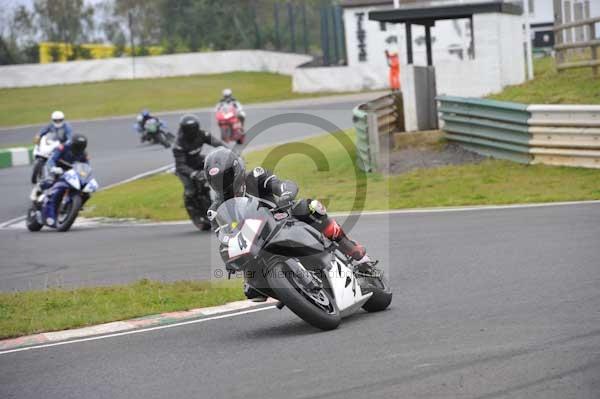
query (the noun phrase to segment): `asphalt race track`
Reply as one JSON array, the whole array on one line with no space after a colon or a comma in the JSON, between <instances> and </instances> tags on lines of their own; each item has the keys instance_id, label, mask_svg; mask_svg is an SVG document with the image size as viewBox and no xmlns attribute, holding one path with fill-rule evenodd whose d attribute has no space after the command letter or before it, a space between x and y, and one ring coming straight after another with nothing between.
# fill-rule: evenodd
<instances>
[{"instance_id":1,"label":"asphalt race track","mask_svg":"<svg viewBox=\"0 0 600 399\"><path fill-rule=\"evenodd\" d=\"M288 311L271 309L201 323L0 355L0 398L8 398L338 398L573 398L598 399L600 393L600 204L593 204L433 213L416 213L364 216L352 233L388 266L395 297L390 310L376 314L360 313L344 321L338 330L324 333L313 329ZM17 229L0 231L2 290L38 287L45 281L58 281L70 286L132 280L143 277L174 279L206 276L212 270L203 253L211 236L198 233L188 224L147 228L123 227L81 228L68 235L69 246L78 247L78 254L62 251L58 259L48 256L48 250L65 244L67 236L51 233L32 235Z\"/></svg>"},{"instance_id":2,"label":"asphalt race track","mask_svg":"<svg viewBox=\"0 0 600 399\"><path fill-rule=\"evenodd\" d=\"M109 185L148 171L173 163L172 152L158 145L140 144L138 136L133 130L134 117L120 117L99 121L73 122L74 132L85 134L89 141L88 148L94 173L101 186ZM281 102L280 104L250 105L246 107L248 116L246 124L249 134L247 144L248 148L282 142L290 141L325 132L318 127L300 123L281 123L291 119L285 114L300 113L309 116L324 118L340 129L352 128L352 114L350 110L360 103L377 95L367 93L362 95ZM4 169L0 169L0 187L2 198L0 209L0 224L25 214L28 207L28 199L31 188L30 182L31 166L24 166ZM0 144L29 143L42 126L7 129L0 129ZM196 112L205 128L209 127L213 134L218 135L218 127L213 120L213 112L206 111ZM176 133L178 123L181 113L170 113L164 115L158 114L168 124L168 129ZM275 116L280 116L279 124L271 128L255 131L254 126Z\"/></svg>"}]
</instances>

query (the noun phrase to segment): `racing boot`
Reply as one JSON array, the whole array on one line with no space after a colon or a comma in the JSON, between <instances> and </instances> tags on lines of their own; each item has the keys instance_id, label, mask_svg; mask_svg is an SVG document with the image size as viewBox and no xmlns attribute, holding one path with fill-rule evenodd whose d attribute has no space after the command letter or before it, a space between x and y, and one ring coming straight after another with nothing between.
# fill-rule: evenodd
<instances>
[{"instance_id":1,"label":"racing boot","mask_svg":"<svg viewBox=\"0 0 600 399\"><path fill-rule=\"evenodd\" d=\"M327 225L323 231L324 236L333 241L337 242L340 250L343 253L356 261L361 261L366 255L366 249L360 244L348 238L341 227L334 219L330 219Z\"/></svg>"}]
</instances>

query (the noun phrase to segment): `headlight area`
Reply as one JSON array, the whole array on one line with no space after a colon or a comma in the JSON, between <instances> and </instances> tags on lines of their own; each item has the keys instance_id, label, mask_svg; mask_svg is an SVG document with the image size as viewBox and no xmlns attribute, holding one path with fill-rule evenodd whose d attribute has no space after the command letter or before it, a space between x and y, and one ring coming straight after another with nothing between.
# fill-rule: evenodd
<instances>
[{"instance_id":1,"label":"headlight area","mask_svg":"<svg viewBox=\"0 0 600 399\"><path fill-rule=\"evenodd\" d=\"M91 193L97 191L98 187L98 183L93 179L86 184L82 191L86 193Z\"/></svg>"}]
</instances>

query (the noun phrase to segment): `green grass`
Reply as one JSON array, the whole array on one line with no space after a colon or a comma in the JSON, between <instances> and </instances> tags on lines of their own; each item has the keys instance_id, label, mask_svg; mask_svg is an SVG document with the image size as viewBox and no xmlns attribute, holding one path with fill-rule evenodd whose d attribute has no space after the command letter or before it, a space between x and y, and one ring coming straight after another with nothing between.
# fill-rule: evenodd
<instances>
[{"instance_id":1,"label":"green grass","mask_svg":"<svg viewBox=\"0 0 600 399\"><path fill-rule=\"evenodd\" d=\"M54 289L43 291L0 293L0 338L7 338L43 332L67 329L138 317L165 312L187 310L201 307L214 306L245 298L239 280L217 283L186 281L166 283L142 280L133 284L104 287L83 288L72 290Z\"/></svg>"},{"instance_id":2,"label":"green grass","mask_svg":"<svg viewBox=\"0 0 600 399\"><path fill-rule=\"evenodd\" d=\"M20 144L0 144L0 149L19 148L24 147L29 148L33 148L33 145L30 143L22 143Z\"/></svg>"},{"instance_id":3,"label":"green grass","mask_svg":"<svg viewBox=\"0 0 600 399\"><path fill-rule=\"evenodd\" d=\"M376 174L369 174L365 181L358 181L358 189L365 193L364 210L381 210L426 207L543 202L600 199L600 170L539 165L525 165L499 160L490 159L480 163L418 170L397 176L386 177ZM320 149L329 163L329 171L321 171L327 166L323 160L316 163L305 155L297 154L285 156L274 169L279 176L297 181L301 190L299 196L309 198L318 198L326 203L330 211L347 211L353 208L357 184L354 165L354 149L348 154L332 136L322 136L299 143L254 152L245 157L250 166L262 164L269 168L273 168L273 162L264 160L280 152L289 154L310 148ZM182 187L176 176L163 174L129 183L97 194L91 199L89 210L84 216L124 217L158 220L183 220L187 218L182 202ZM339 133L338 137L354 137L352 133Z\"/></svg>"},{"instance_id":4,"label":"green grass","mask_svg":"<svg viewBox=\"0 0 600 399\"><path fill-rule=\"evenodd\" d=\"M525 83L520 85L507 87L500 93L488 97L493 99L531 104L600 104L600 78L593 78L591 68L573 69L558 73L555 68L553 58L545 57L534 62L534 80Z\"/></svg>"},{"instance_id":5,"label":"green grass","mask_svg":"<svg viewBox=\"0 0 600 399\"><path fill-rule=\"evenodd\" d=\"M46 122L54 109L62 109L69 120L132 114L146 108L155 111L162 111L210 107L216 104L224 88L228 87L232 88L237 98L245 104L316 96L291 93L291 77L277 74L257 72L238 72L233 73L166 78L127 80L55 86L7 89L0 89L0 126L10 126Z\"/></svg>"}]
</instances>

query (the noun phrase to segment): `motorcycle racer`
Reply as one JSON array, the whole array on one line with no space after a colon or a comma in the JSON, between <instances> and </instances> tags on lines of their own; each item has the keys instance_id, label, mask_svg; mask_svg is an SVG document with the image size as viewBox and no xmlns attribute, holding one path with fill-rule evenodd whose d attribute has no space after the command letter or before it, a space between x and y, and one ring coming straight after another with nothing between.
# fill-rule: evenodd
<instances>
[{"instance_id":1,"label":"motorcycle racer","mask_svg":"<svg viewBox=\"0 0 600 399\"><path fill-rule=\"evenodd\" d=\"M138 114L136 118L136 122L134 126L135 130L140 134L140 140L143 144L143 142L148 139L146 129L146 123L151 119L156 119L159 123L159 127L166 127L163 123L159 118L154 116L147 110L144 110Z\"/></svg>"},{"instance_id":2,"label":"motorcycle racer","mask_svg":"<svg viewBox=\"0 0 600 399\"><path fill-rule=\"evenodd\" d=\"M263 205L272 209L287 205L292 205L291 212L293 217L312 226L323 234L327 238L337 243L342 253L355 260L359 264L372 264L363 246L349 238L335 219L329 217L324 206L320 201L313 199L294 200L298 192L298 186L293 181L280 179L268 170L258 167L246 173L244 160L228 148L220 148L210 153L206 158L204 170L210 186L217 193L217 198L208 211L208 217L212 224L214 231L220 227L215 222L217 208L229 198L245 196L255 198ZM247 297L258 302L266 298L254 290L245 290Z\"/></svg>"},{"instance_id":3,"label":"motorcycle racer","mask_svg":"<svg viewBox=\"0 0 600 399\"><path fill-rule=\"evenodd\" d=\"M37 144L42 137L50 133L54 133L59 141L63 144L70 144L72 139L73 134L73 130L70 124L65 121L65 116L63 112L56 110L51 115L51 123L41 129L37 136L35 137L34 142Z\"/></svg>"},{"instance_id":4,"label":"motorcycle racer","mask_svg":"<svg viewBox=\"0 0 600 399\"><path fill-rule=\"evenodd\" d=\"M202 129L199 120L193 115L185 115L180 119L179 129L175 143L173 147L173 153L175 160L175 171L184 186L184 205L188 210L192 210L194 206L194 197L198 195L209 195L203 191L205 186L202 184L204 177L203 171L205 158L201 152L204 145L207 144L214 147L225 146L219 139Z\"/></svg>"},{"instance_id":5,"label":"motorcycle racer","mask_svg":"<svg viewBox=\"0 0 600 399\"><path fill-rule=\"evenodd\" d=\"M48 175L53 177L47 179L40 184L40 188L48 191L47 199L44 208L44 213L46 220L46 224L50 226L55 226L56 220L56 212L57 204L69 186L59 177L54 179L54 176L59 176L63 174L65 170L68 170L72 164L76 162L89 163L86 151L87 143L87 138L79 134L75 134L72 139L72 143L64 146L58 147L53 153L47 163Z\"/></svg>"},{"instance_id":6,"label":"motorcycle racer","mask_svg":"<svg viewBox=\"0 0 600 399\"><path fill-rule=\"evenodd\" d=\"M227 88L222 91L222 97L216 107L217 111L222 105L227 104L232 104L236 110L238 119L239 119L243 128L246 116L246 115L240 102L233 97L233 93L231 89Z\"/></svg>"}]
</instances>

